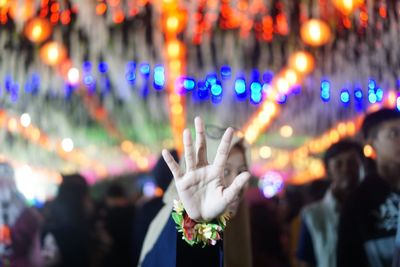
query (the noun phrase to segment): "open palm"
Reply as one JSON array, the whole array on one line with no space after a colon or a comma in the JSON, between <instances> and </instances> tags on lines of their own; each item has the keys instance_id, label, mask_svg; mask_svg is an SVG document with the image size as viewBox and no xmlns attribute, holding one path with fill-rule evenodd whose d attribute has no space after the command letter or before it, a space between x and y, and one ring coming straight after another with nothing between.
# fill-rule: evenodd
<instances>
[{"instance_id":1,"label":"open palm","mask_svg":"<svg viewBox=\"0 0 400 267\"><path fill-rule=\"evenodd\" d=\"M191 135L189 130L185 129L183 136L184 150L184 154L186 165L186 173L182 172L178 164L167 150L163 150L162 154L173 175L179 196L189 217L197 221L208 221L216 218L224 212L230 204L237 200L239 193L251 176L248 172L241 173L235 178L232 184L226 187L223 180L224 169L229 154L231 141L233 136L233 129L228 128L224 134L218 148L214 162L210 165L207 161L207 153L204 126L201 119L198 116L195 120L196 138L196 147L194 151Z\"/></svg>"}]
</instances>

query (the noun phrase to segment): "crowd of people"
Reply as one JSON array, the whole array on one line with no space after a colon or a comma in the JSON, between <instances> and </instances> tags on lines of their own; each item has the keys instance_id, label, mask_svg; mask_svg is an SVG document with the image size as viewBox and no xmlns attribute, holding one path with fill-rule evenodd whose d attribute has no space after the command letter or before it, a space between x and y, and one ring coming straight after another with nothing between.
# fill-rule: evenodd
<instances>
[{"instance_id":1,"label":"crowd of people","mask_svg":"<svg viewBox=\"0 0 400 267\"><path fill-rule=\"evenodd\" d=\"M245 267L249 266L288 267L305 267L309 266L328 267L387 267L400 266L400 112L390 109L382 109L366 116L360 131L363 141L340 140L325 151L323 159L326 170L326 177L301 186L287 186L283 193L267 200L252 182L258 180L247 171L249 164L248 148L230 127L221 138L208 137L201 119L195 118L196 139L193 143L190 132L186 130L183 137L184 152L180 159L176 151L164 151L151 173L163 194L135 202L118 180L111 182L101 200L94 200L90 194L91 188L80 174L64 175L56 196L40 208L30 207L17 189L12 166L6 162L0 163L0 266L33 267L67 267L196 266ZM366 144L372 145L374 152L373 158L365 158L362 147Z\"/></svg>"}]
</instances>

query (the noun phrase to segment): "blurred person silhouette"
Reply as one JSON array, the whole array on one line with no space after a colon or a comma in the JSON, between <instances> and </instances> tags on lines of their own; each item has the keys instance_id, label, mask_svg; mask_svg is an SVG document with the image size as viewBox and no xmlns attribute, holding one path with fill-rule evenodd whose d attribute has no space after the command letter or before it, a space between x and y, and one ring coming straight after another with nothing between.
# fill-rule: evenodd
<instances>
[{"instance_id":1,"label":"blurred person silhouette","mask_svg":"<svg viewBox=\"0 0 400 267\"><path fill-rule=\"evenodd\" d=\"M134 222L134 237L133 235L134 242L134 246L133 259L136 266L139 259L141 249L149 226L151 222L164 205L163 199L163 195L154 195L152 198L137 206L136 210L136 214ZM164 192L166 191L173 178L173 176L166 163L161 155L157 162L152 171L152 175L155 180L157 186ZM170 150L170 152L175 161L179 161L179 157L176 150Z\"/></svg>"},{"instance_id":2,"label":"blurred person silhouette","mask_svg":"<svg viewBox=\"0 0 400 267\"><path fill-rule=\"evenodd\" d=\"M0 162L0 266L23 267L41 267L43 264L40 251L40 229L42 222L42 218L36 210L28 207L24 198L18 191L15 180L13 167L8 162ZM29 177L24 178L29 179Z\"/></svg>"},{"instance_id":3,"label":"blurred person silhouette","mask_svg":"<svg viewBox=\"0 0 400 267\"><path fill-rule=\"evenodd\" d=\"M354 193L348 198L343 207L340 219L337 252L337 263L339 267L354 266L387 267L392 265L395 246L395 238L399 213L400 195L400 114L397 110L385 108L366 115L361 128L365 142L372 146L376 155L376 170L371 169Z\"/></svg>"},{"instance_id":4,"label":"blurred person silhouette","mask_svg":"<svg viewBox=\"0 0 400 267\"><path fill-rule=\"evenodd\" d=\"M110 240L110 247L105 256L102 266L129 267L133 265L132 253L133 245L132 234L133 230L132 226L134 218L134 207L130 202L124 188L117 182L113 182L109 187L106 194L105 202L105 206L104 229Z\"/></svg>"},{"instance_id":5,"label":"blurred person silhouette","mask_svg":"<svg viewBox=\"0 0 400 267\"><path fill-rule=\"evenodd\" d=\"M93 204L89 194L89 187L85 179L80 174L72 174L70 175L63 175L61 184L60 184L57 195L54 200L50 205L48 218L46 220L42 235L43 237L43 253L45 256L47 266L65 267L86 267L91 266L91 244L93 229L91 218Z\"/></svg>"},{"instance_id":6,"label":"blurred person silhouette","mask_svg":"<svg viewBox=\"0 0 400 267\"><path fill-rule=\"evenodd\" d=\"M302 212L302 220L297 255L303 266L336 267L336 252L338 224L341 207L350 194L355 190L361 180L363 173L363 164L364 160L363 149L359 143L348 140L342 140L330 146L326 151L323 159L328 178L331 182L328 190L322 200L313 203L305 207Z\"/></svg>"}]
</instances>

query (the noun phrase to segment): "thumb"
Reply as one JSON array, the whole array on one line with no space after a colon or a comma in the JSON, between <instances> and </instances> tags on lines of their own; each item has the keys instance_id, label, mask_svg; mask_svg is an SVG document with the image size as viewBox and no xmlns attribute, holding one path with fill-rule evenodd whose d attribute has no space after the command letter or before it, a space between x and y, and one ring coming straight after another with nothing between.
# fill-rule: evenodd
<instances>
[{"instance_id":1,"label":"thumb","mask_svg":"<svg viewBox=\"0 0 400 267\"><path fill-rule=\"evenodd\" d=\"M244 188L246 184L249 180L251 176L249 172L243 172L235 178L231 185L223 190L223 197L228 204L234 201L239 195L240 191Z\"/></svg>"}]
</instances>

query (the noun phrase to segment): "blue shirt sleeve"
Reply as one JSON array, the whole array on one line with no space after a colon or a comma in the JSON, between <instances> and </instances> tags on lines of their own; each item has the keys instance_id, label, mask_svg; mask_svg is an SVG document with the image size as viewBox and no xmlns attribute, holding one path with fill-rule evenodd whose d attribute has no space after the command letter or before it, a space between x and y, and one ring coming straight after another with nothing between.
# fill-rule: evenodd
<instances>
[{"instance_id":1,"label":"blue shirt sleeve","mask_svg":"<svg viewBox=\"0 0 400 267\"><path fill-rule=\"evenodd\" d=\"M298 259L305 262L309 264L316 265L316 260L313 245L311 236L308 228L304 220L302 220L301 225L299 241L297 248L297 252L296 255Z\"/></svg>"}]
</instances>

